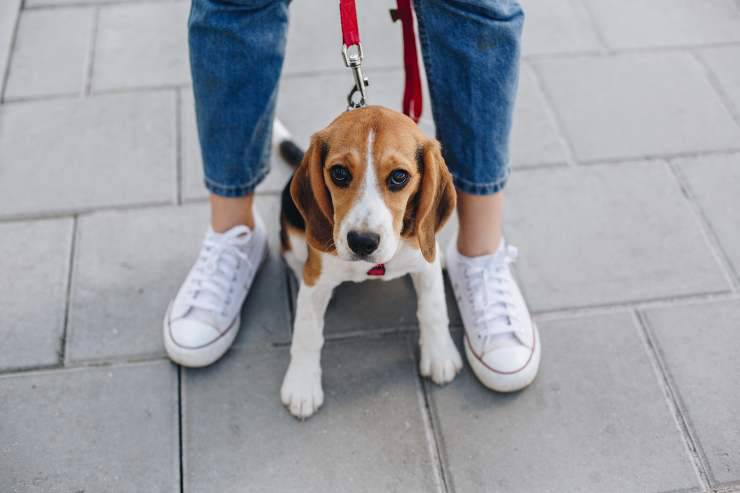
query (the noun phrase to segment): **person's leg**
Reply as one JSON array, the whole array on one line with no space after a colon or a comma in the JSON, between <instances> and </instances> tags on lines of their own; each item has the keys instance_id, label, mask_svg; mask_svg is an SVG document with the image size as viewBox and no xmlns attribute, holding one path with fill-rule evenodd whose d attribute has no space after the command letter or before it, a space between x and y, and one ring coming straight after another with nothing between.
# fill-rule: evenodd
<instances>
[{"instance_id":1,"label":"person's leg","mask_svg":"<svg viewBox=\"0 0 740 493\"><path fill-rule=\"evenodd\" d=\"M450 244L447 250L447 266L465 327L465 353L476 375L483 384L497 391L519 390L532 382L538 370L540 353L539 337L520 291L509 269L516 255L515 250L502 241L503 192L509 173L508 144L517 85L521 33L525 16L516 0L415 0L422 48L432 102L433 115L444 157L452 173L458 193L459 232L457 241Z\"/></svg>"},{"instance_id":2,"label":"person's leg","mask_svg":"<svg viewBox=\"0 0 740 493\"><path fill-rule=\"evenodd\" d=\"M490 195L478 195L465 193L458 189L457 207L459 223L458 237L456 245L461 254L470 257L477 257L495 252L500 244L502 239L503 205L504 200L503 191Z\"/></svg>"},{"instance_id":3,"label":"person's leg","mask_svg":"<svg viewBox=\"0 0 740 493\"><path fill-rule=\"evenodd\" d=\"M518 77L519 43L523 22L523 12L515 0L416 0L415 5L419 21L420 37L432 101L432 108L438 136L442 143L444 157L453 175L458 193L458 210L460 225L458 243L461 253L471 256L493 253L500 243L503 199L500 192L504 188L509 172L508 142Z\"/></svg>"},{"instance_id":4,"label":"person's leg","mask_svg":"<svg viewBox=\"0 0 740 493\"><path fill-rule=\"evenodd\" d=\"M213 363L229 349L239 331L241 308L267 250L266 231L252 205L254 190L268 172L271 135L278 84L285 51L288 0L192 0L189 28L190 57L197 122L206 186L210 192L211 222L196 262L167 310L164 323L164 342L169 357L184 366L203 366Z\"/></svg>"},{"instance_id":5,"label":"person's leg","mask_svg":"<svg viewBox=\"0 0 740 493\"><path fill-rule=\"evenodd\" d=\"M189 24L190 57L197 122L206 186L211 194L212 229L217 232L222 233L238 225L254 226L251 194L269 171L270 139L279 79L283 62L288 21L288 0L193 0Z\"/></svg>"}]
</instances>

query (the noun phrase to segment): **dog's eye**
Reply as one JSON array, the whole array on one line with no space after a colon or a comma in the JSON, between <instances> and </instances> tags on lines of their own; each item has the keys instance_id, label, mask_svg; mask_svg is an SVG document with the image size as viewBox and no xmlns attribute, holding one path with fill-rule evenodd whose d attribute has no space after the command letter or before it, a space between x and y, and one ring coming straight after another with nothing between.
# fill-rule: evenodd
<instances>
[{"instance_id":1,"label":"dog's eye","mask_svg":"<svg viewBox=\"0 0 740 493\"><path fill-rule=\"evenodd\" d=\"M346 167L339 165L334 165L330 170L330 174L333 182L340 187L344 187L348 186L351 180L351 175L349 171Z\"/></svg>"},{"instance_id":2,"label":"dog's eye","mask_svg":"<svg viewBox=\"0 0 740 493\"><path fill-rule=\"evenodd\" d=\"M391 191L396 191L401 189L405 186L409 179L409 173L400 169L398 169L391 172L388 178L388 185Z\"/></svg>"}]
</instances>

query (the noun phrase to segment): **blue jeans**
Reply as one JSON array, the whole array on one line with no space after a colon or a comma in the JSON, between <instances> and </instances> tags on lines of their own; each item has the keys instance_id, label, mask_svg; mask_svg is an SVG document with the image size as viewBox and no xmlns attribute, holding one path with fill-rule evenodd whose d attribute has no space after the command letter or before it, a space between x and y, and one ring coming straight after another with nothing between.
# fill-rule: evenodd
<instances>
[{"instance_id":1,"label":"blue jeans","mask_svg":"<svg viewBox=\"0 0 740 493\"><path fill-rule=\"evenodd\" d=\"M483 195L496 193L504 187L509 173L508 143L517 84L521 33L524 15L516 0L415 0L420 42L427 75L437 136L443 146L443 154L459 190L472 194ZM189 28L190 56L198 130L203 160L206 187L214 194L227 197L242 196L252 192L268 173L272 122L274 116L278 85L285 52L289 0L192 0Z\"/></svg>"}]
</instances>

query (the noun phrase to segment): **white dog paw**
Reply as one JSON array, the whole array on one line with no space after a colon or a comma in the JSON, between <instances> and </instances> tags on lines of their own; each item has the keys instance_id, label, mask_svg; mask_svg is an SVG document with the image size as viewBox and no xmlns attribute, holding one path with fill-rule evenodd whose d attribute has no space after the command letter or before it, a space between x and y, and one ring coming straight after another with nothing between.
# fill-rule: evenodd
<instances>
[{"instance_id":1,"label":"white dog paw","mask_svg":"<svg viewBox=\"0 0 740 493\"><path fill-rule=\"evenodd\" d=\"M299 364L291 362L283 382L281 390L281 399L283 404L287 407L291 414L297 418L304 419L309 417L315 413L323 404L324 396L321 381L321 371L318 365Z\"/></svg>"},{"instance_id":2,"label":"white dog paw","mask_svg":"<svg viewBox=\"0 0 740 493\"><path fill-rule=\"evenodd\" d=\"M427 343L426 341L421 344L421 351L420 372L422 376L429 377L437 384L446 384L453 380L458 372L462 369L462 359L456 347L449 336L444 340L433 343Z\"/></svg>"}]
</instances>

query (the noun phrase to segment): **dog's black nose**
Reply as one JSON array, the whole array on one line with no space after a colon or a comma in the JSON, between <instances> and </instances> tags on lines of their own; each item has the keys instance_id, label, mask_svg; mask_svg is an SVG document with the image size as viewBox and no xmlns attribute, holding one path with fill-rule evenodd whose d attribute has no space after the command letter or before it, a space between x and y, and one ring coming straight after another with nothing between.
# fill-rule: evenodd
<instances>
[{"instance_id":1,"label":"dog's black nose","mask_svg":"<svg viewBox=\"0 0 740 493\"><path fill-rule=\"evenodd\" d=\"M364 232L350 231L347 236L348 245L352 251L361 256L367 256L376 250L380 241L380 237L378 234L370 232Z\"/></svg>"}]
</instances>

